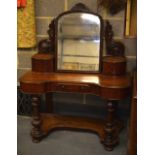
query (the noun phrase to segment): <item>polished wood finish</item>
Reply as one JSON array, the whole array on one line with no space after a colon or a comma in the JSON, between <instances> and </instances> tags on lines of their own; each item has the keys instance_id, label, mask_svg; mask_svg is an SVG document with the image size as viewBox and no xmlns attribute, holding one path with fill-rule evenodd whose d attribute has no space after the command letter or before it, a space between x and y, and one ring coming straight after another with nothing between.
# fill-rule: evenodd
<instances>
[{"instance_id":1,"label":"polished wood finish","mask_svg":"<svg viewBox=\"0 0 155 155\"><path fill-rule=\"evenodd\" d=\"M111 123L112 125L114 117L112 110L112 108L109 108L108 113L108 121L104 122L106 121L102 119L88 118L73 116L63 116L47 113L42 113L40 118L40 115L39 118L39 126L35 124L35 131L33 127L32 138L33 138L33 142L37 143L43 138L48 135L51 131L53 131L57 129L62 129L79 130L97 133L100 139L100 142L104 144L107 151L111 151L116 143L116 139L115 139L122 128L123 127L121 122L119 121L115 121L115 130L113 125L112 127L110 124ZM108 105L109 107L109 103L108 101ZM111 104L113 102L112 100Z\"/></svg>"},{"instance_id":2,"label":"polished wood finish","mask_svg":"<svg viewBox=\"0 0 155 155\"><path fill-rule=\"evenodd\" d=\"M105 126L106 136L104 141L105 149L108 151L112 151L115 145L118 144L118 132L117 134L113 134L117 132L117 130L116 125L117 125L114 119L115 119L116 115L115 113L116 111L117 101L108 101L107 104L107 112L108 110L107 117Z\"/></svg>"},{"instance_id":3,"label":"polished wood finish","mask_svg":"<svg viewBox=\"0 0 155 155\"><path fill-rule=\"evenodd\" d=\"M33 117L32 124L33 126L31 134L33 142L37 143L38 142L40 141L42 136L41 125L42 122L41 121L40 112L39 111L40 97L37 95L32 95L32 112L33 110L32 119Z\"/></svg>"},{"instance_id":4,"label":"polished wood finish","mask_svg":"<svg viewBox=\"0 0 155 155\"><path fill-rule=\"evenodd\" d=\"M51 54L42 54L38 53L40 54L35 54L32 58L32 71L37 72L53 72L54 70L54 56Z\"/></svg>"},{"instance_id":5,"label":"polished wood finish","mask_svg":"<svg viewBox=\"0 0 155 155\"><path fill-rule=\"evenodd\" d=\"M73 126L70 126L71 122L74 124L73 128L83 129L83 126L79 126L79 124L72 122L76 122L73 117L69 119L69 123L67 123L63 126L64 122L60 119L57 120L57 123L47 126L45 122L52 122L56 119L52 117L42 117L42 115L40 119L38 104L39 99L35 94L39 95L54 92L69 92L88 93L98 95L104 99L108 100L108 104L107 108L108 112L108 117L106 123L101 125L97 125L96 128L92 127L95 126L95 122L92 126L88 124L86 120L82 122L85 124L84 129L96 132L102 140L105 147L108 151L112 150L116 143L118 138L117 139L120 129L120 125L116 126L115 123L116 118L114 114L115 108L115 100L119 100L129 96L130 92L130 79L128 75L118 76L110 76L99 74L86 74L64 73L49 73L33 72L29 71L25 75L21 77L20 82L21 90L25 92L25 93L34 94L34 97L32 98L32 102L34 114L33 125L34 126L32 134L33 141L37 142L43 137L42 132L46 135L48 134L51 129L59 128L63 127L67 128L71 128ZM49 104L46 104L49 109L50 107L49 113L52 110ZM103 127L102 132L101 131L101 126ZM44 133L46 129L48 132ZM82 119L79 119L79 123L80 121ZM43 126L40 124L45 124ZM66 120L67 122L67 117ZM117 123L120 124L122 123ZM42 123L41 122L42 119Z\"/></svg>"},{"instance_id":6,"label":"polished wood finish","mask_svg":"<svg viewBox=\"0 0 155 155\"><path fill-rule=\"evenodd\" d=\"M129 135L128 148L128 155L137 155L137 77L136 73L137 75L136 71L134 74L133 87L133 91L132 100L131 107L130 118L129 129L129 133L128 137Z\"/></svg>"},{"instance_id":7,"label":"polished wood finish","mask_svg":"<svg viewBox=\"0 0 155 155\"><path fill-rule=\"evenodd\" d=\"M130 95L130 76L126 74L126 59L123 57L114 57L102 58L102 40L103 36L101 34L100 62L101 66L100 68L100 72L96 73L79 73L75 72L69 73L62 73L56 72L55 68L56 60L55 62L57 45L56 44L56 25L56 18L50 23L48 33L50 38L46 40L39 44L39 53L32 57L32 70L24 74L20 79L20 87L23 92L32 95L33 120L32 123L33 127L31 135L34 142L38 142L50 133L50 131L59 128L80 129L88 131L92 131L98 134L102 143L104 144L106 150L111 151L118 142L118 138L120 130L122 127L122 123L118 119L116 114L117 110L118 101L127 97ZM70 92L99 95L103 99L107 100L107 117L104 121L90 118L73 117L52 115L52 98L52 92ZM40 96L44 94L46 95L46 114L40 114L39 108L40 102ZM89 12L89 10L85 11L85 7L81 4L75 6L70 12L76 11L83 12ZM110 34L111 30L110 29L108 34L109 40L108 45L110 45ZM78 7L81 6L81 8Z\"/></svg>"},{"instance_id":8,"label":"polished wood finish","mask_svg":"<svg viewBox=\"0 0 155 155\"><path fill-rule=\"evenodd\" d=\"M43 120L44 120L41 126L41 131L42 129L43 133L44 136L48 135L51 131L58 129L67 129L80 130L78 129L85 131L94 132L98 134L100 138L100 141L103 142L104 140L105 135L104 126L104 120L100 119L96 119L88 118L73 116L63 116L51 114L45 114L45 113L41 115Z\"/></svg>"},{"instance_id":9,"label":"polished wood finish","mask_svg":"<svg viewBox=\"0 0 155 155\"><path fill-rule=\"evenodd\" d=\"M21 88L25 93L36 94L44 94L49 93L48 96L52 92L66 92L87 93L94 94L99 96L107 100L107 117L106 121L99 124L98 126L96 121L93 123L87 123L87 120L83 121L80 117L78 122L82 121L85 125L79 126L79 123L75 123L77 120L71 117L71 118L66 117L62 122L63 117L58 119L52 116L48 117L41 116L42 123L41 124L40 118L37 111L34 116L38 116L33 120L39 122L36 127L35 123L32 124L35 128L32 133L33 141L35 140L37 142L46 135L53 129L60 128L68 128L87 129L88 131L92 131L96 132L99 136L104 145L106 150L111 151L118 142L118 135L121 128L122 124L116 119L115 112L117 101L126 97L130 95L130 79L128 75L118 76L110 76L99 74L88 74L66 73L47 73L33 72L29 71L20 79ZM46 106L51 109L46 112L52 112L51 105L47 102ZM49 121L50 122L54 122L58 122L53 124L47 125ZM38 109L38 105L32 110L36 111ZM103 127L101 131L101 126ZM96 123L96 127L94 127ZM41 125L43 123L43 126ZM36 101L36 96L35 99ZM43 136L42 134L43 131Z\"/></svg>"},{"instance_id":10,"label":"polished wood finish","mask_svg":"<svg viewBox=\"0 0 155 155\"><path fill-rule=\"evenodd\" d=\"M39 93L44 93L56 91L57 92L78 92L92 94L98 95L105 99L109 99L118 100L127 97L130 92L130 78L128 75L122 76L108 76L100 74L93 74L95 75L90 74L86 74L66 73L44 73L34 72L28 71L24 76L20 78L21 88L24 92L29 93L34 93L32 94Z\"/></svg>"},{"instance_id":11,"label":"polished wood finish","mask_svg":"<svg viewBox=\"0 0 155 155\"><path fill-rule=\"evenodd\" d=\"M104 68L102 72L103 72L104 75L125 75L126 73L126 58L124 57L119 57L109 56L105 56L103 59L103 68Z\"/></svg>"}]
</instances>

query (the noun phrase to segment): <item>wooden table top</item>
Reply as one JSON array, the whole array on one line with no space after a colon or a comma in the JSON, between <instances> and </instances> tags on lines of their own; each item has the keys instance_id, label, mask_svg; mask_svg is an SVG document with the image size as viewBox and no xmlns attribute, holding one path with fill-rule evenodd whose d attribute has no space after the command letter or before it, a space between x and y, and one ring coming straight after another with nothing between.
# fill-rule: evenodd
<instances>
[{"instance_id":1,"label":"wooden table top","mask_svg":"<svg viewBox=\"0 0 155 155\"><path fill-rule=\"evenodd\" d=\"M43 73L28 71L30 72L25 73L20 79L21 84L22 83L26 83L39 84L49 82L56 82L73 83L80 83L84 84L84 83L97 85L101 87L119 88L124 88L129 87L131 82L130 81L130 76L127 75L123 76L107 76L100 74L88 74L70 73Z\"/></svg>"}]
</instances>

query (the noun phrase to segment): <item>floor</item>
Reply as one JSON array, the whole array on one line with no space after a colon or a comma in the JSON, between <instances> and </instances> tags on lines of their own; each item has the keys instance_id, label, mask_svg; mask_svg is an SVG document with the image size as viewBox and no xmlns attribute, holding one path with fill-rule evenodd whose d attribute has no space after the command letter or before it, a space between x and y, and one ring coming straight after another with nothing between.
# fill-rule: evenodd
<instances>
[{"instance_id":1,"label":"floor","mask_svg":"<svg viewBox=\"0 0 155 155\"><path fill-rule=\"evenodd\" d=\"M52 133L46 138L38 144L32 143L30 135L31 126L30 121L31 123L31 119L29 117L19 116L17 118L18 124L18 128L17 126L18 131L18 135L17 139L18 141L18 145L17 152L18 150L18 155L126 155L127 149L127 138L126 129L125 129L121 132L120 139L120 144L113 150L115 151L109 152L105 151L103 146L100 142L98 136L92 133L82 132L68 131L66 130L56 131Z\"/></svg>"}]
</instances>

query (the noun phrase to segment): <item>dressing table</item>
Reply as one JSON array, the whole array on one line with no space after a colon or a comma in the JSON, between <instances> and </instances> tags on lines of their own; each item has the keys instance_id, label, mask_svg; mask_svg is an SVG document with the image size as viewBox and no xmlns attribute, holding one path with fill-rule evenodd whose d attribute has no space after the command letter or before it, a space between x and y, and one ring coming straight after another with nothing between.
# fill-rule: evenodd
<instances>
[{"instance_id":1,"label":"dressing table","mask_svg":"<svg viewBox=\"0 0 155 155\"><path fill-rule=\"evenodd\" d=\"M118 142L119 134L123 125L116 115L118 101L127 97L130 95L130 78L126 71L126 60L125 56L103 56L103 36L105 35L103 25L103 19L98 14L94 13L81 3L79 3L70 10L61 14L56 18L52 20L48 30L49 38L45 40L40 41L38 48L39 52L32 57L32 70L24 74L20 79L20 87L23 92L32 95L32 126L33 126L31 134L33 142L39 142L52 131L58 129L75 129L94 132L97 133L106 150L111 151ZM81 117L71 116L64 116L53 114L51 104L47 103L47 113L40 113L39 108L41 95L45 94L48 100L52 101L52 92L69 92L92 94L99 96L107 101L107 117L104 119L98 119ZM109 44L109 39L107 37L108 42Z\"/></svg>"}]
</instances>

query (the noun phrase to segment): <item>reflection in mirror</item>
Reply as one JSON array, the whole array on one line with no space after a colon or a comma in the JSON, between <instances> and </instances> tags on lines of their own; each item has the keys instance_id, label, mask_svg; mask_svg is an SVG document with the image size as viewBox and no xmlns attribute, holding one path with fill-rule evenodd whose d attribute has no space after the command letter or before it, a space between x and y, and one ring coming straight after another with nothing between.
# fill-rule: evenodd
<instances>
[{"instance_id":1,"label":"reflection in mirror","mask_svg":"<svg viewBox=\"0 0 155 155\"><path fill-rule=\"evenodd\" d=\"M72 14L67 14L60 17L58 21L57 43L57 69L60 70L65 70L84 71L99 71L99 66L100 46L100 21L99 17L92 14L86 13L70 13Z\"/></svg>"}]
</instances>

